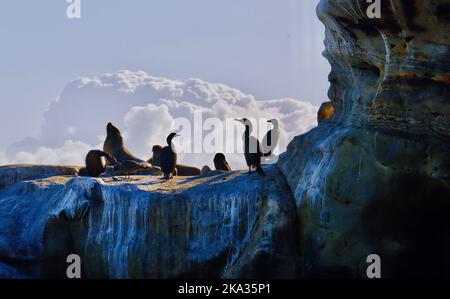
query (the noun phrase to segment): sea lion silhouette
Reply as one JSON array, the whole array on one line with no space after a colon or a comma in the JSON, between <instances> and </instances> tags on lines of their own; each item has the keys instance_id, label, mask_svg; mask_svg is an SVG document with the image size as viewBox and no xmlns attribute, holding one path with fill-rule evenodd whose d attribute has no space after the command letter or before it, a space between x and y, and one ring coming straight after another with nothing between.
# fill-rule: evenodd
<instances>
[{"instance_id":1,"label":"sea lion silhouette","mask_svg":"<svg viewBox=\"0 0 450 299\"><path fill-rule=\"evenodd\" d=\"M333 105L332 102L325 102L323 103L322 103L317 114L317 120L319 124L324 121L331 118L334 114L335 110Z\"/></svg>"},{"instance_id":2,"label":"sea lion silhouette","mask_svg":"<svg viewBox=\"0 0 450 299\"><path fill-rule=\"evenodd\" d=\"M152 169L152 165L146 162L138 162L130 160L126 160L117 164L113 167L113 170L114 174L123 174L128 178L133 174L141 170L148 170Z\"/></svg>"},{"instance_id":3,"label":"sea lion silhouette","mask_svg":"<svg viewBox=\"0 0 450 299\"><path fill-rule=\"evenodd\" d=\"M107 164L111 165L115 165L118 163L116 159L107 153L103 151L99 150L92 150L87 153L85 160L86 168L80 169L79 176L85 176L98 177L105 172Z\"/></svg>"},{"instance_id":4,"label":"sea lion silhouette","mask_svg":"<svg viewBox=\"0 0 450 299\"><path fill-rule=\"evenodd\" d=\"M110 123L107 123L107 136L103 148L104 152L108 153L115 158L120 162L127 161L134 161L140 163L146 162L140 159L135 156L124 146L124 142L120 130Z\"/></svg>"},{"instance_id":5,"label":"sea lion silhouette","mask_svg":"<svg viewBox=\"0 0 450 299\"><path fill-rule=\"evenodd\" d=\"M206 166L203 166L201 170L202 174L207 174L213 171L211 169L208 165L204 165Z\"/></svg>"},{"instance_id":6,"label":"sea lion silhouette","mask_svg":"<svg viewBox=\"0 0 450 299\"><path fill-rule=\"evenodd\" d=\"M215 169L218 170L224 171L228 172L231 171L231 168L226 160L225 155L222 153L217 153L214 158L213 163L214 161Z\"/></svg>"}]
</instances>

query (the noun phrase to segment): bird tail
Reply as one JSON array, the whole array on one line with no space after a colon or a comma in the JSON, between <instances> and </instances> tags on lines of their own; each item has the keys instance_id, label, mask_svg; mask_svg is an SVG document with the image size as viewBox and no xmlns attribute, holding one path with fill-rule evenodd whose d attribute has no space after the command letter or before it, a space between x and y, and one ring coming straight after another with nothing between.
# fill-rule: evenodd
<instances>
[{"instance_id":1,"label":"bird tail","mask_svg":"<svg viewBox=\"0 0 450 299\"><path fill-rule=\"evenodd\" d=\"M266 176L265 172L264 171L261 166L262 165L257 165L256 168L257 173L261 176Z\"/></svg>"},{"instance_id":2,"label":"bird tail","mask_svg":"<svg viewBox=\"0 0 450 299\"><path fill-rule=\"evenodd\" d=\"M262 156L264 157L268 157L272 156L272 152L270 149L268 152L264 152Z\"/></svg>"},{"instance_id":3,"label":"bird tail","mask_svg":"<svg viewBox=\"0 0 450 299\"><path fill-rule=\"evenodd\" d=\"M260 144L259 148L259 152L260 152L262 157L268 157L272 155L272 150L269 145Z\"/></svg>"}]
</instances>

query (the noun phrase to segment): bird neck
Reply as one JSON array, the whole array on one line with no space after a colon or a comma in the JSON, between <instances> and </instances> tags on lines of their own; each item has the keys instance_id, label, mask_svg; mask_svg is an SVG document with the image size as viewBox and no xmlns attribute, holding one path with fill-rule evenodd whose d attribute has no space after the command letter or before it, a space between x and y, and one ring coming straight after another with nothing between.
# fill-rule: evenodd
<instances>
[{"instance_id":1,"label":"bird neck","mask_svg":"<svg viewBox=\"0 0 450 299\"><path fill-rule=\"evenodd\" d=\"M173 150L172 145L172 141L173 137L168 137L167 140L168 147L172 150Z\"/></svg>"},{"instance_id":2,"label":"bird neck","mask_svg":"<svg viewBox=\"0 0 450 299\"><path fill-rule=\"evenodd\" d=\"M249 128L248 127L247 125L246 128L244 132L242 138L243 136L244 145L246 146L248 145L248 141L250 136L250 132L251 133Z\"/></svg>"},{"instance_id":3,"label":"bird neck","mask_svg":"<svg viewBox=\"0 0 450 299\"><path fill-rule=\"evenodd\" d=\"M249 137L252 131L252 127L249 125L244 126L246 127L245 131L244 133L246 137Z\"/></svg>"},{"instance_id":4,"label":"bird neck","mask_svg":"<svg viewBox=\"0 0 450 299\"><path fill-rule=\"evenodd\" d=\"M252 129L251 127L246 125L246 127L245 131L243 135L244 147L244 151L247 152L249 151L250 147L250 138Z\"/></svg>"}]
</instances>

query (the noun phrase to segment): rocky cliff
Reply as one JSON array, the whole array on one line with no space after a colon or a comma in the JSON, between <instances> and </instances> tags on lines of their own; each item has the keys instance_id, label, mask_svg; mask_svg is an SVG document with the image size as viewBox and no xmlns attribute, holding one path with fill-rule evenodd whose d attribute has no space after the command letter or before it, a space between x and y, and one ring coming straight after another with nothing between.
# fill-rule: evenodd
<instances>
[{"instance_id":1,"label":"rocky cliff","mask_svg":"<svg viewBox=\"0 0 450 299\"><path fill-rule=\"evenodd\" d=\"M296 137L280 160L279 165L293 192L299 215L304 277L365 277L366 257L373 253L381 256L383 277L426 276L450 276L450 222L448 217L450 210L450 58L449 20L450 1L403 1L397 0L381 1L381 19L369 19L366 14L369 4L361 0L322 0L317 9L319 17L326 27L325 54L332 67L329 95L335 109L333 118L324 122L307 134Z\"/></svg>"},{"instance_id":2,"label":"rocky cliff","mask_svg":"<svg viewBox=\"0 0 450 299\"><path fill-rule=\"evenodd\" d=\"M51 168L56 176L48 176L49 168L40 179L23 180L0 189L0 233L0 278L66 277L66 259L69 254L77 253L81 258L84 278L174 278L178 277L201 278L238 278L273 277L286 278L299 277L299 256L296 213L293 199L283 178L276 167L268 169L270 177L264 180L253 174L212 172L207 175L193 178L180 177L168 182L152 176L134 176L130 180L106 178L99 179L60 175L71 168ZM10 167L0 169L2 177L12 176ZM28 167L20 167L17 172L22 172Z\"/></svg>"}]
</instances>

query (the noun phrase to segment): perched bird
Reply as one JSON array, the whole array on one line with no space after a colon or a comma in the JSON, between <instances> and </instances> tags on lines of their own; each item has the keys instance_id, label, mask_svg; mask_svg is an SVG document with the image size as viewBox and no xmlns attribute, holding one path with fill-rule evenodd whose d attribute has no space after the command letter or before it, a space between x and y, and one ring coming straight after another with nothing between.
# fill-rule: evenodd
<instances>
[{"instance_id":1,"label":"perched bird","mask_svg":"<svg viewBox=\"0 0 450 299\"><path fill-rule=\"evenodd\" d=\"M99 150L92 150L87 153L85 160L86 168L87 175L94 177L98 177L105 172L107 165L115 165L119 162L113 157L107 153L103 151Z\"/></svg>"},{"instance_id":2,"label":"perched bird","mask_svg":"<svg viewBox=\"0 0 450 299\"><path fill-rule=\"evenodd\" d=\"M276 119L272 119L267 121L273 124L273 128L267 132L263 139L262 144L263 153L264 157L268 157L272 156L274 151L278 144L280 136L280 132L278 120Z\"/></svg>"},{"instance_id":3,"label":"perched bird","mask_svg":"<svg viewBox=\"0 0 450 299\"><path fill-rule=\"evenodd\" d=\"M245 127L245 131L243 135L244 147L244 154L246 162L249 168L249 174L251 171L252 167L255 167L258 174L262 176L266 176L261 166L261 158L263 155L261 148L260 143L257 138L251 136L252 126L251 122L248 119L244 118L242 119L234 119L237 121L242 123Z\"/></svg>"},{"instance_id":4,"label":"perched bird","mask_svg":"<svg viewBox=\"0 0 450 299\"><path fill-rule=\"evenodd\" d=\"M217 153L214 158L214 165L216 170L227 171L231 171L231 169L227 161L226 160L225 155L222 153Z\"/></svg>"},{"instance_id":5,"label":"perched bird","mask_svg":"<svg viewBox=\"0 0 450 299\"><path fill-rule=\"evenodd\" d=\"M195 176L203 174L202 170L196 167L187 165L180 164L176 164L176 168L174 174L173 172L174 177L175 175L180 176ZM148 162L155 166L160 166L161 164L161 154L163 147L159 145L154 145L152 149L153 155L147 162Z\"/></svg>"},{"instance_id":6,"label":"perched bird","mask_svg":"<svg viewBox=\"0 0 450 299\"><path fill-rule=\"evenodd\" d=\"M160 166L164 176L164 179L170 179L173 175L176 169L177 157L177 155L174 148L173 149L172 141L173 137L181 136L175 133L172 133L168 135L167 140L166 140L168 145L164 147L161 151L160 156Z\"/></svg>"},{"instance_id":7,"label":"perched bird","mask_svg":"<svg viewBox=\"0 0 450 299\"><path fill-rule=\"evenodd\" d=\"M138 162L131 160L126 160L120 163L113 166L113 170L114 174L124 174L128 179L131 174L132 174L140 170L147 169L151 169L152 165L148 163L144 162Z\"/></svg>"}]
</instances>

